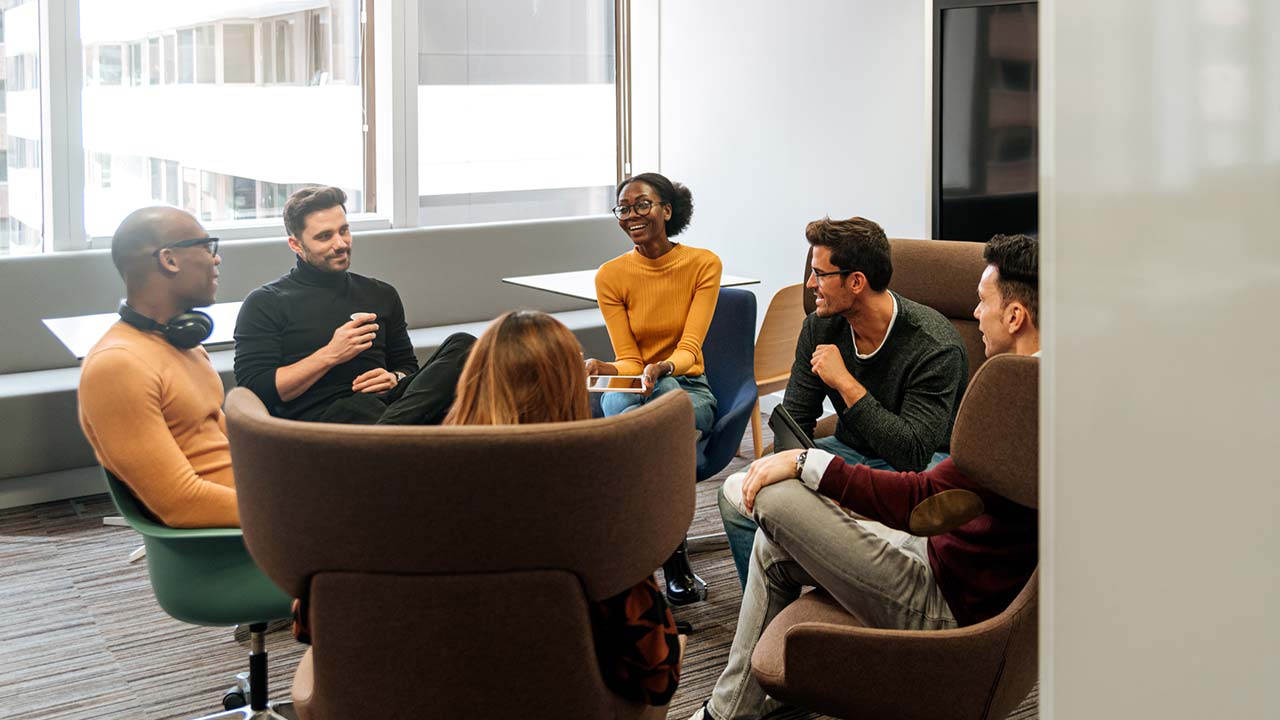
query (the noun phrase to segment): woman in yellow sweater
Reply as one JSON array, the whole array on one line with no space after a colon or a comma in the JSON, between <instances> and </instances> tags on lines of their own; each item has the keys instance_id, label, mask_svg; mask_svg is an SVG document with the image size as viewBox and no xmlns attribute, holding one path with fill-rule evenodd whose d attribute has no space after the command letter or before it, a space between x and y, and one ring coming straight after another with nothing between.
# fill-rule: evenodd
<instances>
[{"instance_id":1,"label":"woman in yellow sweater","mask_svg":"<svg viewBox=\"0 0 1280 720\"><path fill-rule=\"evenodd\" d=\"M598 299L616 357L612 363L589 358L585 363L591 375L641 375L641 393L606 392L600 399L605 416L620 414L676 389L685 391L694 405L695 427L700 434L697 452L702 453L702 438L714 424L716 402L704 374L702 345L715 309L721 278L721 261L712 251L680 245L670 239L683 231L691 220L693 205L690 190L656 173L643 173L623 181L618 188L615 217L635 248L601 266L595 278ZM664 566L668 599L674 604L687 604L705 598L705 584L690 570L684 545Z\"/></svg>"}]
</instances>

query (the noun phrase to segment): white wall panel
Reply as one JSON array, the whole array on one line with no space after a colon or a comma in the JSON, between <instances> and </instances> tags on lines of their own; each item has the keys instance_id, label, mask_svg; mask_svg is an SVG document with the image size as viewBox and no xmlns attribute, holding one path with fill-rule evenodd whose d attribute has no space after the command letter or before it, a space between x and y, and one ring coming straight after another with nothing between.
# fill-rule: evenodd
<instances>
[{"instance_id":1,"label":"white wall panel","mask_svg":"<svg viewBox=\"0 0 1280 720\"><path fill-rule=\"evenodd\" d=\"M925 237L930 127L926 19L930 7L925 0L809 0L792 4L758 0L663 1L661 8L661 172L690 186L696 205L693 224L681 240L717 251L727 272L760 278L761 314L772 293L784 285L800 282L805 252L804 225L813 218L861 215L878 221L892 237ZM627 238L618 233L620 252L628 247Z\"/></svg>"},{"instance_id":2,"label":"white wall panel","mask_svg":"<svg viewBox=\"0 0 1280 720\"><path fill-rule=\"evenodd\" d=\"M1276 332L1280 293L1280 163L1273 149L1280 116L1274 93L1280 14L1270 0L1123 2L1108 0L1049 0L1041 3L1042 93L1042 273L1045 340L1042 493L1045 580L1042 631L1043 718L1279 718L1280 628L1274 615L1279 600L1280 480L1273 457L1280 435L1280 335Z\"/></svg>"}]
</instances>

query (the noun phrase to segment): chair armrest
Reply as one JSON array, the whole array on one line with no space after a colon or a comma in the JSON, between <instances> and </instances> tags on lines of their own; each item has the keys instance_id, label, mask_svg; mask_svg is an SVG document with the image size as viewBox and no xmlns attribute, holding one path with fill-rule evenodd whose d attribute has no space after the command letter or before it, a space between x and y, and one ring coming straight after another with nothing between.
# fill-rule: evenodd
<instances>
[{"instance_id":1,"label":"chair armrest","mask_svg":"<svg viewBox=\"0 0 1280 720\"><path fill-rule=\"evenodd\" d=\"M938 631L910 631L871 629L826 622L803 622L789 626L782 614L765 632L752 657L753 674L772 697L820 712L841 717L888 717L901 718L980 717L1003 659L1007 630L984 631L967 628Z\"/></svg>"}]
</instances>

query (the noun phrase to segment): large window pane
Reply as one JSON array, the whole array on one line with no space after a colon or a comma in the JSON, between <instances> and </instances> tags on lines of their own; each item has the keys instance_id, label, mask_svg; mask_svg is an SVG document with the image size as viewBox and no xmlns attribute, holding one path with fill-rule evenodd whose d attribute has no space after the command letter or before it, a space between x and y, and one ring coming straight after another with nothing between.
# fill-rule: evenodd
<instances>
[{"instance_id":1,"label":"large window pane","mask_svg":"<svg viewBox=\"0 0 1280 720\"><path fill-rule=\"evenodd\" d=\"M2 77L4 99L3 114L0 118L0 147L4 148L5 178L0 183L0 255L22 254L41 251L42 247L43 217L43 186L41 152L41 91L39 71L39 8L36 0L1 0L0 10L3 14L3 43L4 67Z\"/></svg>"},{"instance_id":2,"label":"large window pane","mask_svg":"<svg viewBox=\"0 0 1280 720\"><path fill-rule=\"evenodd\" d=\"M541 0L535 3L513 3L502 0L419 0L419 176L421 223L433 225L603 213L612 205L612 190L616 177L616 103L614 85L614 4L612 0Z\"/></svg>"},{"instance_id":3,"label":"large window pane","mask_svg":"<svg viewBox=\"0 0 1280 720\"><path fill-rule=\"evenodd\" d=\"M359 0L273 1L214 0L187 3L168 0L134 0L125 14L116 0L80 0L83 46L101 59L100 47L146 46L147 84L85 84L83 91L83 129L86 169L85 211L88 234L108 238L129 211L158 201L183 207L208 224L221 225L280 217L284 194L307 184L337 185L349 192L348 211L362 212L364 170L359 42Z\"/></svg>"}]
</instances>

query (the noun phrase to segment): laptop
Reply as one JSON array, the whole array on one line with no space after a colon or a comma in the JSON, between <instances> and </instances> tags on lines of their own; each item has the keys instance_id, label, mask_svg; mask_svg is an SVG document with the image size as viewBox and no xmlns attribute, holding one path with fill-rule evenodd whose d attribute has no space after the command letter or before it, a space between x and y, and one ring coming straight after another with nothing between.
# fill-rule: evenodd
<instances>
[{"instance_id":1,"label":"laptop","mask_svg":"<svg viewBox=\"0 0 1280 720\"><path fill-rule=\"evenodd\" d=\"M811 449L816 447L809 435L803 431L793 417L783 405L778 405L771 414L768 423L774 435L774 452L796 449Z\"/></svg>"}]
</instances>

